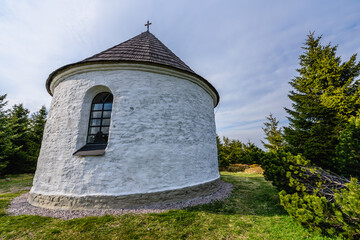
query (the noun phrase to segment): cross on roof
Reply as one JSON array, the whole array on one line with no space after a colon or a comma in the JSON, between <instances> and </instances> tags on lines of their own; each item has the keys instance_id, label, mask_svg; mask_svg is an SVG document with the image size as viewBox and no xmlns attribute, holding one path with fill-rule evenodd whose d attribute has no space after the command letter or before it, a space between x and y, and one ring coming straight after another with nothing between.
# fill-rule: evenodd
<instances>
[{"instance_id":1,"label":"cross on roof","mask_svg":"<svg viewBox=\"0 0 360 240\"><path fill-rule=\"evenodd\" d=\"M146 27L147 25L147 32L149 32L149 26L153 23L149 22L149 19L145 25Z\"/></svg>"}]
</instances>

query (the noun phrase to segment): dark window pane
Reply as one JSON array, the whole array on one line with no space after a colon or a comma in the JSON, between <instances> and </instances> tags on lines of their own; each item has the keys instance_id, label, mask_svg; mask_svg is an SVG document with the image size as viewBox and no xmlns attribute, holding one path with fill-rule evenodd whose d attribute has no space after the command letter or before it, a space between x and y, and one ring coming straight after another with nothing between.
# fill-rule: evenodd
<instances>
[{"instance_id":1,"label":"dark window pane","mask_svg":"<svg viewBox=\"0 0 360 240\"><path fill-rule=\"evenodd\" d=\"M105 103L104 106L104 110L112 110L112 103Z\"/></svg>"},{"instance_id":2,"label":"dark window pane","mask_svg":"<svg viewBox=\"0 0 360 240\"><path fill-rule=\"evenodd\" d=\"M92 106L92 110L102 110L102 108L103 104L100 104L96 103L98 104L93 104Z\"/></svg>"},{"instance_id":3,"label":"dark window pane","mask_svg":"<svg viewBox=\"0 0 360 240\"><path fill-rule=\"evenodd\" d=\"M102 135L102 142L105 142L105 144L108 140L108 136L109 135L106 134Z\"/></svg>"},{"instance_id":4,"label":"dark window pane","mask_svg":"<svg viewBox=\"0 0 360 240\"><path fill-rule=\"evenodd\" d=\"M108 96L104 99L105 101L104 102L108 103L112 103L113 101L113 95L109 93L108 92Z\"/></svg>"},{"instance_id":5,"label":"dark window pane","mask_svg":"<svg viewBox=\"0 0 360 240\"><path fill-rule=\"evenodd\" d=\"M109 133L109 127L102 127L101 129L102 133L107 134Z\"/></svg>"},{"instance_id":6,"label":"dark window pane","mask_svg":"<svg viewBox=\"0 0 360 240\"><path fill-rule=\"evenodd\" d=\"M91 118L101 118L101 113L103 112L99 111L93 111L91 114Z\"/></svg>"},{"instance_id":7,"label":"dark window pane","mask_svg":"<svg viewBox=\"0 0 360 240\"><path fill-rule=\"evenodd\" d=\"M110 124L110 119L103 119L102 122L102 126L109 126Z\"/></svg>"},{"instance_id":8,"label":"dark window pane","mask_svg":"<svg viewBox=\"0 0 360 240\"><path fill-rule=\"evenodd\" d=\"M93 100L93 103L102 103L108 98L110 93L102 92L104 93L101 93L97 95L96 96Z\"/></svg>"},{"instance_id":9,"label":"dark window pane","mask_svg":"<svg viewBox=\"0 0 360 240\"><path fill-rule=\"evenodd\" d=\"M90 122L90 126L100 126L101 122L101 119L92 119Z\"/></svg>"},{"instance_id":10,"label":"dark window pane","mask_svg":"<svg viewBox=\"0 0 360 240\"><path fill-rule=\"evenodd\" d=\"M90 127L89 130L89 134L96 134L100 131L100 127Z\"/></svg>"},{"instance_id":11,"label":"dark window pane","mask_svg":"<svg viewBox=\"0 0 360 240\"><path fill-rule=\"evenodd\" d=\"M103 118L110 118L111 116L111 111L104 111L103 114Z\"/></svg>"},{"instance_id":12,"label":"dark window pane","mask_svg":"<svg viewBox=\"0 0 360 240\"><path fill-rule=\"evenodd\" d=\"M102 94L99 94L93 99L93 103L102 103Z\"/></svg>"},{"instance_id":13,"label":"dark window pane","mask_svg":"<svg viewBox=\"0 0 360 240\"><path fill-rule=\"evenodd\" d=\"M89 135L87 139L87 143L94 143L94 137L96 136L92 135Z\"/></svg>"},{"instance_id":14,"label":"dark window pane","mask_svg":"<svg viewBox=\"0 0 360 240\"><path fill-rule=\"evenodd\" d=\"M95 135L94 142L95 143L106 143L106 141L107 137L103 137L106 136L101 132L99 132L99 133Z\"/></svg>"},{"instance_id":15,"label":"dark window pane","mask_svg":"<svg viewBox=\"0 0 360 240\"><path fill-rule=\"evenodd\" d=\"M103 92L96 95L93 100L90 115L87 143L98 144L106 144L108 140L109 129L111 114L113 98L112 94L107 92Z\"/></svg>"}]
</instances>

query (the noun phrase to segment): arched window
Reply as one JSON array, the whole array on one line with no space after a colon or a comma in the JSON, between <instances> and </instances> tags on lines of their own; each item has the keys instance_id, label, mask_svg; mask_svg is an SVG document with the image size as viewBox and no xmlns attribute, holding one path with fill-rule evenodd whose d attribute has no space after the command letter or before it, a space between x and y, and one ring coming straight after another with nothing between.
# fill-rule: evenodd
<instances>
[{"instance_id":1,"label":"arched window","mask_svg":"<svg viewBox=\"0 0 360 240\"><path fill-rule=\"evenodd\" d=\"M107 144L108 140L109 133L110 121L112 109L113 95L107 92L102 92L95 96L92 102L90 116L88 132L87 139L87 144Z\"/></svg>"},{"instance_id":2,"label":"arched window","mask_svg":"<svg viewBox=\"0 0 360 240\"><path fill-rule=\"evenodd\" d=\"M103 155L108 142L110 122L112 109L113 97L111 93L107 92L103 92L96 95L92 101L89 121L87 137L86 141L86 145L77 150L73 155L78 156L96 156Z\"/></svg>"}]
</instances>

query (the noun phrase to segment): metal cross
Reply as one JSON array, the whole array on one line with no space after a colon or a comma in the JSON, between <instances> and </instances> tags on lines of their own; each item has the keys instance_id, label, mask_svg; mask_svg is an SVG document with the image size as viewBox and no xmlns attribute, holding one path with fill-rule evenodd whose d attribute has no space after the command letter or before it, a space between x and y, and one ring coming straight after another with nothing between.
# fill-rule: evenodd
<instances>
[{"instance_id":1,"label":"metal cross","mask_svg":"<svg viewBox=\"0 0 360 240\"><path fill-rule=\"evenodd\" d=\"M149 32L149 26L153 23L149 22L149 19L145 25L146 27L147 25L147 32Z\"/></svg>"}]
</instances>

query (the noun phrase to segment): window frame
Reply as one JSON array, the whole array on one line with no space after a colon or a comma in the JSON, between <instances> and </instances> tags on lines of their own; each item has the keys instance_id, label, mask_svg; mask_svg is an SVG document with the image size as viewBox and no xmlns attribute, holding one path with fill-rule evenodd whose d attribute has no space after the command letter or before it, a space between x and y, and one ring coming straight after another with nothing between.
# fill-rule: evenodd
<instances>
[{"instance_id":1,"label":"window frame","mask_svg":"<svg viewBox=\"0 0 360 240\"><path fill-rule=\"evenodd\" d=\"M113 97L114 98L112 93L107 91L103 91L95 95L95 96L92 100L90 107L90 111L86 135L86 143L83 147L76 151L73 155L78 156L93 156L104 155L106 146L107 147L110 130L113 101ZM99 131L97 133L91 132L91 130L99 127ZM96 109L95 104L101 104L101 109ZM96 115L92 113L100 113L100 117L92 117ZM100 122L96 125L92 124L97 122L93 120L100 120ZM106 129L105 133L100 130ZM106 124L103 124L104 119L106 122ZM104 117L104 113L106 113L106 117ZM88 140L92 137L92 141ZM98 140L95 139L98 137Z\"/></svg>"}]
</instances>

